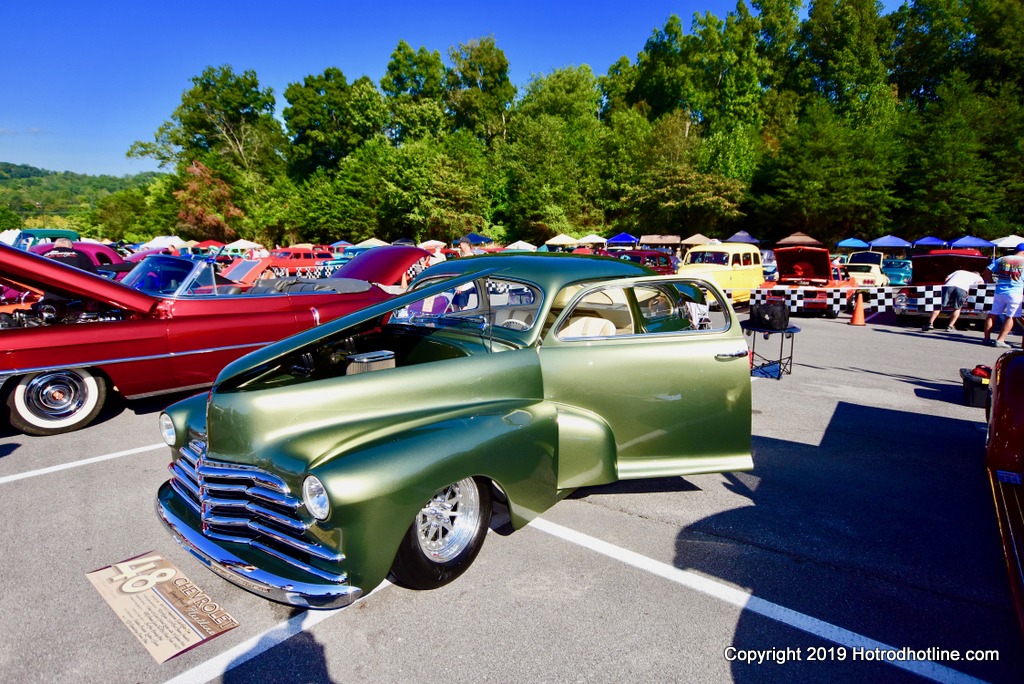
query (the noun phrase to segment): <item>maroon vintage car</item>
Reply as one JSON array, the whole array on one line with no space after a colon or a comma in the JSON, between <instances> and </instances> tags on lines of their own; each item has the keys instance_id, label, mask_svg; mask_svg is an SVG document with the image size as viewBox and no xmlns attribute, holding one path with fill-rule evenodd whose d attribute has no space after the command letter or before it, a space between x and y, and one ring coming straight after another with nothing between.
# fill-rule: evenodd
<instances>
[{"instance_id":1,"label":"maroon vintage car","mask_svg":"<svg viewBox=\"0 0 1024 684\"><path fill-rule=\"evenodd\" d=\"M1012 595L1021 629L1024 636L1024 351L1017 350L1005 353L997 360L991 382L991 404L986 452L986 464L993 492L996 515L1002 539Z\"/></svg>"},{"instance_id":2,"label":"maroon vintage car","mask_svg":"<svg viewBox=\"0 0 1024 684\"><path fill-rule=\"evenodd\" d=\"M389 297L388 293L365 280L339 279L322 280L280 279L242 295L240 287L218 276L211 260L155 255L141 262L119 283L0 244L0 283L47 293L28 310L0 315L0 395L7 401L12 426L28 434L45 435L71 431L87 425L98 415L110 389L129 399L208 386L227 363L256 348ZM382 252L380 270L390 270L387 252Z\"/></svg>"},{"instance_id":3,"label":"maroon vintage car","mask_svg":"<svg viewBox=\"0 0 1024 684\"><path fill-rule=\"evenodd\" d=\"M912 256L912 274L909 283L897 292L894 302L894 309L898 320L903 321L909 318L925 318L931 315L938 290L953 271L962 270L978 272L986 283L992 283L992 275L988 268L992 259L983 255L978 249L940 249ZM972 289L960 315L960 320L980 324L987 318L987 310L976 303L977 290Z\"/></svg>"}]
</instances>

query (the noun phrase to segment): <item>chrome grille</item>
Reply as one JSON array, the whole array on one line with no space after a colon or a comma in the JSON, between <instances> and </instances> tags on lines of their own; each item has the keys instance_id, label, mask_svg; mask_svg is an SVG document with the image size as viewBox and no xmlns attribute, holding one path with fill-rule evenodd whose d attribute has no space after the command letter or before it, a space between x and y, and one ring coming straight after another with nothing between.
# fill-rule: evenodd
<instances>
[{"instance_id":1,"label":"chrome grille","mask_svg":"<svg viewBox=\"0 0 1024 684\"><path fill-rule=\"evenodd\" d=\"M180 497L191 506L200 517L203 535L214 540L245 544L323 579L338 583L347 583L347 576L343 573L332 573L310 564L312 560L340 563L345 557L306 537L305 533L311 525L297 514L303 506L301 499L292 495L286 483L275 475L257 467L207 459L205 440L195 438L179 449L178 456L168 467L172 475L170 484Z\"/></svg>"}]
</instances>

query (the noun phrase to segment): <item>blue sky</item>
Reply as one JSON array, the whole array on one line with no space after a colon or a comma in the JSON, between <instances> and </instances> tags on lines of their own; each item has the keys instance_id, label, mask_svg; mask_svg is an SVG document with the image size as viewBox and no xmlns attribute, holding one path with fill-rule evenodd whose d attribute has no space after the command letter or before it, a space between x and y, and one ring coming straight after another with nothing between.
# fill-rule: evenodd
<instances>
[{"instance_id":1,"label":"blue sky","mask_svg":"<svg viewBox=\"0 0 1024 684\"><path fill-rule=\"evenodd\" d=\"M447 55L449 47L491 35L509 60L511 80L520 88L535 74L544 74L561 67L587 64L600 76L622 55L633 61L649 36L675 12L688 28L693 13L709 11L722 18L735 7L735 0L586 0L507 0L503 3L480 0L349 2L319 0L225 2L214 0L178 0L166 3L114 0L91 2L60 0L12 0L0 9L0 160L58 171L121 175L157 169L151 160L128 160L124 155L134 140L150 140L158 127L168 119L195 77L207 66L229 65L237 72L254 69L263 88L273 88L280 116L286 86L333 66L341 69L350 82L365 74L378 83L399 40Z\"/></svg>"}]
</instances>

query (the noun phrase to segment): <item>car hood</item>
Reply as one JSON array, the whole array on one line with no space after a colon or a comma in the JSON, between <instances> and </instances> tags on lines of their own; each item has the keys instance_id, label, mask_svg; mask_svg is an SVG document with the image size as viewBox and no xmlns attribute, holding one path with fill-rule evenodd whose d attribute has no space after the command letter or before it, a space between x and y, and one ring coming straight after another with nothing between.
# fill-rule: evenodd
<instances>
[{"instance_id":1,"label":"car hood","mask_svg":"<svg viewBox=\"0 0 1024 684\"><path fill-rule=\"evenodd\" d=\"M357 255L334 272L330 277L337 278L349 278L387 285L399 285L403 275L415 264L430 257L430 253L424 249L410 246L393 245L374 248Z\"/></svg>"},{"instance_id":2,"label":"car hood","mask_svg":"<svg viewBox=\"0 0 1024 684\"><path fill-rule=\"evenodd\" d=\"M243 356L225 367L216 379L213 392L232 388L254 369L274 363L300 347L315 344L340 331L384 316L393 311L410 305L428 296L437 294L463 283L486 276L503 269L495 267L471 272L435 283L356 311L329 322L284 339Z\"/></svg>"},{"instance_id":3,"label":"car hood","mask_svg":"<svg viewBox=\"0 0 1024 684\"><path fill-rule=\"evenodd\" d=\"M986 257L966 255L946 255L919 255L912 258L912 270L911 285L935 285L944 283L948 275L956 270L977 271L986 282L991 282L991 273L987 270L991 260Z\"/></svg>"},{"instance_id":4,"label":"car hood","mask_svg":"<svg viewBox=\"0 0 1024 684\"><path fill-rule=\"evenodd\" d=\"M91 273L30 253L0 244L0 278L16 286L20 285L65 297L92 299L119 308L141 313L150 313L160 304L160 299Z\"/></svg>"},{"instance_id":5,"label":"car hood","mask_svg":"<svg viewBox=\"0 0 1024 684\"><path fill-rule=\"evenodd\" d=\"M828 281L831 277L831 266L828 249L808 247L791 247L787 248L777 248L774 253L780 279L795 278ZM796 269L798 264L805 271L799 274Z\"/></svg>"}]
</instances>

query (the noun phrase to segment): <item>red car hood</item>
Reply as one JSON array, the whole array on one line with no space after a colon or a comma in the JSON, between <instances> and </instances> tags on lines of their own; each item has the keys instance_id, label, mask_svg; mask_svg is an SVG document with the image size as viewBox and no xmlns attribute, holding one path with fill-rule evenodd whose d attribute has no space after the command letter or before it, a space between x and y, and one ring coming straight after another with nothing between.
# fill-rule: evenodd
<instances>
[{"instance_id":1,"label":"red car hood","mask_svg":"<svg viewBox=\"0 0 1024 684\"><path fill-rule=\"evenodd\" d=\"M828 249L809 247L789 247L787 248L778 248L774 250L778 273L778 282L789 280L818 280L825 282L831 280L831 266Z\"/></svg>"},{"instance_id":2,"label":"red car hood","mask_svg":"<svg viewBox=\"0 0 1024 684\"><path fill-rule=\"evenodd\" d=\"M0 244L0 278L15 286L19 285L67 297L77 298L82 297L96 300L120 308L142 313L151 313L162 300L104 278L50 259Z\"/></svg>"},{"instance_id":3,"label":"red car hood","mask_svg":"<svg viewBox=\"0 0 1024 684\"><path fill-rule=\"evenodd\" d=\"M423 249L411 246L393 245L373 248L361 253L332 273L331 278L350 278L388 286L400 284L403 274L420 260L425 260L430 257L430 253Z\"/></svg>"},{"instance_id":4,"label":"red car hood","mask_svg":"<svg viewBox=\"0 0 1024 684\"><path fill-rule=\"evenodd\" d=\"M986 282L992 282L991 274L987 269L991 262L989 258L982 256L947 254L929 254L912 256L912 275L910 285L914 286L943 284L948 275L956 270L977 271Z\"/></svg>"}]
</instances>

